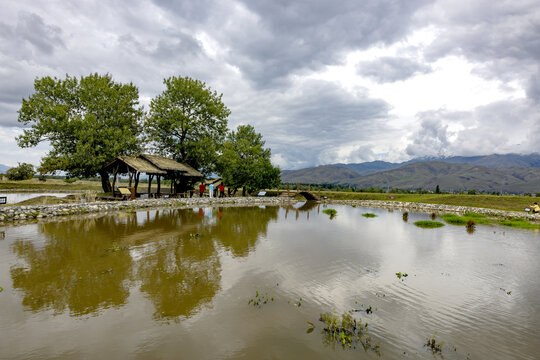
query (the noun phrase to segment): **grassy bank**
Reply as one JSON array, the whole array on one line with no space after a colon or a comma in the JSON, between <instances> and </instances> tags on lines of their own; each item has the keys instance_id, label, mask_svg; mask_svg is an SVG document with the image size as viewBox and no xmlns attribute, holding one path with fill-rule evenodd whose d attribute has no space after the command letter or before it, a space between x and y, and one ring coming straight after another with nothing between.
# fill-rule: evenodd
<instances>
[{"instance_id":1,"label":"grassy bank","mask_svg":"<svg viewBox=\"0 0 540 360\"><path fill-rule=\"evenodd\" d=\"M0 189L34 190L60 191L89 190L100 192L102 192L101 181L77 180L71 184L61 179L48 179L45 181L40 181L36 178L28 180L14 181L0 181ZM128 181L122 180L115 186L127 187L129 183ZM147 189L148 183L139 183L139 189ZM157 184L154 180L152 187L153 189L157 188ZM162 183L162 189L165 189L169 186Z\"/></svg>"},{"instance_id":2,"label":"grassy bank","mask_svg":"<svg viewBox=\"0 0 540 360\"><path fill-rule=\"evenodd\" d=\"M320 194L334 200L372 200L393 201L410 202L432 204L438 204L454 206L466 206L511 211L523 211L525 207L529 207L533 202L538 201L537 198L523 196L511 195L500 196L494 195L439 194L399 194L377 193L342 192L330 191L321 191ZM313 194L319 194L317 191Z\"/></svg>"}]
</instances>

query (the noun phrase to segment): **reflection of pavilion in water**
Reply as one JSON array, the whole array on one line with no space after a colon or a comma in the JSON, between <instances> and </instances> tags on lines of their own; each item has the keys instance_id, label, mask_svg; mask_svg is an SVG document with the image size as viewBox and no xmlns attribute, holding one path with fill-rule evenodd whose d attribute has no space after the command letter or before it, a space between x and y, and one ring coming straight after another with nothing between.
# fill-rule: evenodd
<instances>
[{"instance_id":1,"label":"reflection of pavilion in water","mask_svg":"<svg viewBox=\"0 0 540 360\"><path fill-rule=\"evenodd\" d=\"M305 212L307 214L307 218L309 221L309 216L311 211L315 211L316 210L318 214L320 211L320 203L316 201L306 201L298 207L296 207L292 205L286 205L284 206L285 210L285 218L287 218L289 214L289 212L294 212L295 214L295 218L298 219L301 212Z\"/></svg>"},{"instance_id":2,"label":"reflection of pavilion in water","mask_svg":"<svg viewBox=\"0 0 540 360\"><path fill-rule=\"evenodd\" d=\"M213 217L199 217L199 213L191 210L159 210L39 224L39 229L45 238L44 243L21 239L14 242L12 249L21 261L11 269L13 287L21 292L23 306L30 311L52 310L58 314L69 311L72 317L95 313L105 308L127 305L130 292L140 290L155 306L154 319L175 320L192 316L211 301L220 289L221 273L220 250L227 250L234 256L247 256L254 248L260 236L266 233L269 221L277 219L278 207L254 208L214 208Z\"/></svg>"}]
</instances>

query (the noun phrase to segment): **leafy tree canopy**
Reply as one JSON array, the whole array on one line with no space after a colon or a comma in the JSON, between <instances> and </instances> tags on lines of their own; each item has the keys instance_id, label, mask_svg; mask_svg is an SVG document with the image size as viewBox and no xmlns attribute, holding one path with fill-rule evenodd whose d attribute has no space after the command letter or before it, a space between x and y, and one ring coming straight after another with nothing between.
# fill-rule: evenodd
<instances>
[{"instance_id":1,"label":"leafy tree canopy","mask_svg":"<svg viewBox=\"0 0 540 360\"><path fill-rule=\"evenodd\" d=\"M26 180L31 179L34 175L35 173L34 168L32 164L24 163L19 163L17 167L13 167L7 170L6 174L8 179L11 180Z\"/></svg>"},{"instance_id":2,"label":"leafy tree canopy","mask_svg":"<svg viewBox=\"0 0 540 360\"><path fill-rule=\"evenodd\" d=\"M262 135L255 132L255 129L250 125L240 125L234 133L234 131L229 134L218 162L218 172L229 187L235 190L242 187L250 192L259 189L277 187L280 183L280 169L272 165L270 159L272 150L263 148L265 143L262 139Z\"/></svg>"},{"instance_id":3,"label":"leafy tree canopy","mask_svg":"<svg viewBox=\"0 0 540 360\"><path fill-rule=\"evenodd\" d=\"M149 114L145 126L145 130L154 148L161 154L172 158L200 170L203 174L208 175L214 171L217 156L227 131L227 118L230 114L230 110L222 103L222 94L219 95L206 86L204 82L186 77L171 77L164 80L166 89L151 101Z\"/></svg>"},{"instance_id":4,"label":"leafy tree canopy","mask_svg":"<svg viewBox=\"0 0 540 360\"><path fill-rule=\"evenodd\" d=\"M138 137L141 132L140 120L142 120L144 113L138 102L138 88L132 84L115 83L110 75L93 74L79 79L66 75L65 79L46 77L34 81L34 93L27 99L23 99L18 121L29 127L16 139L20 147L32 147L43 141L48 141L53 149L41 160L40 173L54 172L58 170L65 171L70 177L90 177L100 174L102 178L102 185L105 192L110 192L111 188L107 173L103 171L102 167L117 156L138 154L141 150L141 141Z\"/></svg>"}]
</instances>

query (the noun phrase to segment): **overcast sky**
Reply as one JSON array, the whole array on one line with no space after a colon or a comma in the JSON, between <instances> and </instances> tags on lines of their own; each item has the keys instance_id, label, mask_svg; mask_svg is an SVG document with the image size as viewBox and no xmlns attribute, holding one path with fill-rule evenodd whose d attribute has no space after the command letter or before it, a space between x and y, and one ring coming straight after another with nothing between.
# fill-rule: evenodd
<instances>
[{"instance_id":1,"label":"overcast sky","mask_svg":"<svg viewBox=\"0 0 540 360\"><path fill-rule=\"evenodd\" d=\"M19 161L37 164L48 149L46 143L31 149L19 149L14 138L23 131L17 121L21 100L32 94L34 78L45 76L85 76L91 73L110 73L116 81L133 83L140 88L141 102L148 109L149 100L163 90L163 77L188 76L202 80L219 93L232 112L228 123L231 130L240 124L252 124L272 150L272 161L284 170L331 163L381 160L397 162L421 156L540 152L540 0L368 0L316 1L246 0L62 1L2 0L0 15L0 164L15 166Z\"/></svg>"}]
</instances>

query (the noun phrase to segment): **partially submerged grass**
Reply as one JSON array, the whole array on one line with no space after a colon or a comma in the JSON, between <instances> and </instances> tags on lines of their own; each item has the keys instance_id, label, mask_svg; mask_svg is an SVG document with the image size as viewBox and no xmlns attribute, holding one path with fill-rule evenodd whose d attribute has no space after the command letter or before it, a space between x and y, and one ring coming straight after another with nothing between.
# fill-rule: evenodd
<instances>
[{"instance_id":1,"label":"partially submerged grass","mask_svg":"<svg viewBox=\"0 0 540 360\"><path fill-rule=\"evenodd\" d=\"M319 320L324 323L324 335L323 342L328 345L340 344L343 349L352 348L356 348L356 344L360 344L365 351L371 350L378 354L379 354L379 343L372 344L372 339L368 331L368 323L357 322L349 313L345 313L340 316L329 313L325 313L321 315Z\"/></svg>"},{"instance_id":2,"label":"partially submerged grass","mask_svg":"<svg viewBox=\"0 0 540 360\"><path fill-rule=\"evenodd\" d=\"M334 209L324 209L323 212L324 213L330 216L330 218L332 218L336 216L337 215L337 211Z\"/></svg>"},{"instance_id":3,"label":"partially submerged grass","mask_svg":"<svg viewBox=\"0 0 540 360\"><path fill-rule=\"evenodd\" d=\"M378 216L372 213L365 213L361 215L367 218L372 218Z\"/></svg>"},{"instance_id":4,"label":"partially submerged grass","mask_svg":"<svg viewBox=\"0 0 540 360\"><path fill-rule=\"evenodd\" d=\"M500 220L498 222L502 225L512 227L526 229L540 229L540 224L534 224L521 218L516 218L512 219Z\"/></svg>"},{"instance_id":5,"label":"partially submerged grass","mask_svg":"<svg viewBox=\"0 0 540 360\"><path fill-rule=\"evenodd\" d=\"M464 225L468 222L467 221L465 218L455 214L451 214L449 213L441 216L442 219L446 222L453 225Z\"/></svg>"},{"instance_id":6,"label":"partially submerged grass","mask_svg":"<svg viewBox=\"0 0 540 360\"><path fill-rule=\"evenodd\" d=\"M488 224L492 221L484 215L476 213L469 212L461 216L454 214L448 213L441 216L445 222L454 225L467 225L469 221L473 221L476 224Z\"/></svg>"},{"instance_id":7,"label":"partially submerged grass","mask_svg":"<svg viewBox=\"0 0 540 360\"><path fill-rule=\"evenodd\" d=\"M426 220L424 221L416 221L414 224L419 227L424 228L436 228L444 226L444 224L440 222L434 221L430 221Z\"/></svg>"}]
</instances>

